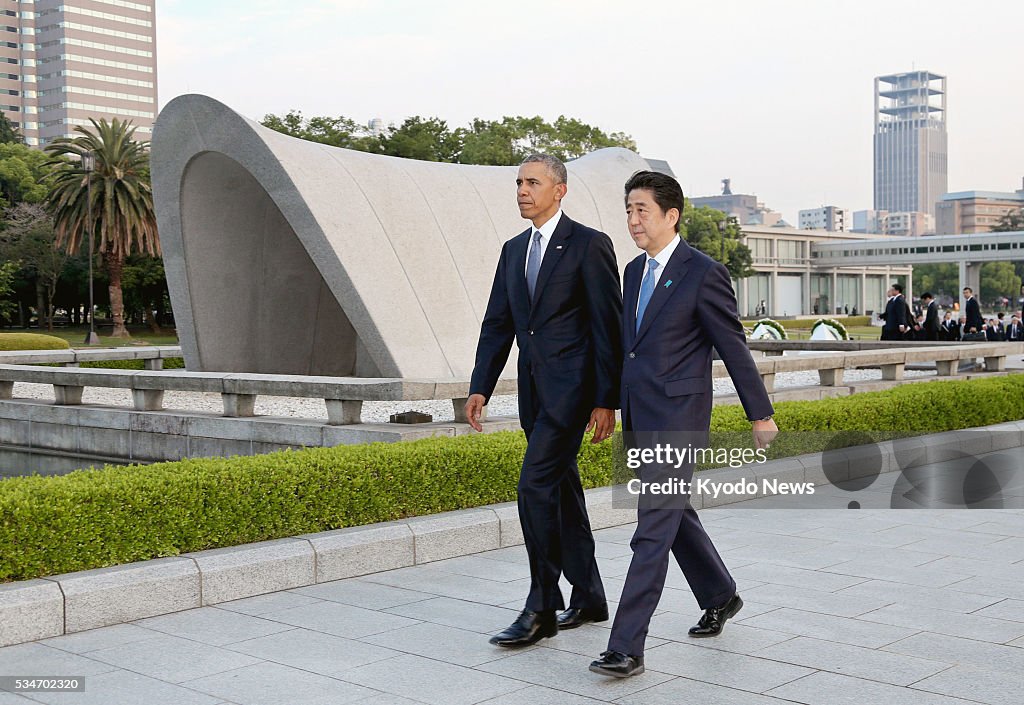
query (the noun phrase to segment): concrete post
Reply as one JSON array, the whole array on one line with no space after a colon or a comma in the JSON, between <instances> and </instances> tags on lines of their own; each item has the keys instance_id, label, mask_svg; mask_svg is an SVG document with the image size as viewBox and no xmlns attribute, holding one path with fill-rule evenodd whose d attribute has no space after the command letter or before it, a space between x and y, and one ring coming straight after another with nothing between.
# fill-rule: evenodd
<instances>
[{"instance_id":1,"label":"concrete post","mask_svg":"<svg viewBox=\"0 0 1024 705\"><path fill-rule=\"evenodd\" d=\"M819 369L819 378L821 386L840 386L843 382L843 378L844 368L835 368L831 369Z\"/></svg>"},{"instance_id":2,"label":"concrete post","mask_svg":"<svg viewBox=\"0 0 1024 705\"><path fill-rule=\"evenodd\" d=\"M146 370L163 370L163 362L164 362L162 358L153 358L144 360L144 365Z\"/></svg>"},{"instance_id":3,"label":"concrete post","mask_svg":"<svg viewBox=\"0 0 1024 705\"><path fill-rule=\"evenodd\" d=\"M136 389L132 389L133 404L136 411L159 411L163 409L163 402L164 390Z\"/></svg>"},{"instance_id":4,"label":"concrete post","mask_svg":"<svg viewBox=\"0 0 1024 705\"><path fill-rule=\"evenodd\" d=\"M13 399L13 381L0 381L0 399Z\"/></svg>"},{"instance_id":5,"label":"concrete post","mask_svg":"<svg viewBox=\"0 0 1024 705\"><path fill-rule=\"evenodd\" d=\"M361 423L361 411L363 401L351 400L325 399L328 415L328 425L351 425Z\"/></svg>"},{"instance_id":6,"label":"concrete post","mask_svg":"<svg viewBox=\"0 0 1024 705\"><path fill-rule=\"evenodd\" d=\"M251 417L255 415L254 408L256 397L254 394L240 394L222 393L222 397L224 409L224 416L231 417Z\"/></svg>"},{"instance_id":7,"label":"concrete post","mask_svg":"<svg viewBox=\"0 0 1024 705\"><path fill-rule=\"evenodd\" d=\"M74 386L58 385L54 385L55 403L58 405L80 405L82 402L82 395L85 387L80 386Z\"/></svg>"}]
</instances>

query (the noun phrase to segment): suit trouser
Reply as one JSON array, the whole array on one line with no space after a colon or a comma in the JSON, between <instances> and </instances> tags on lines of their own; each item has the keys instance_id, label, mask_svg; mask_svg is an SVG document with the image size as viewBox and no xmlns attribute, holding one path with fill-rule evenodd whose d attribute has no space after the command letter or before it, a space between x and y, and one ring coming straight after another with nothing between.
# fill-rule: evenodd
<instances>
[{"instance_id":1,"label":"suit trouser","mask_svg":"<svg viewBox=\"0 0 1024 705\"><path fill-rule=\"evenodd\" d=\"M518 509L531 569L531 585L525 608L535 611L564 609L565 604L558 583L562 572L573 586L569 606L577 608L604 606L606 599L595 556L595 547L576 459L585 430L586 420L567 426L555 422L542 413L527 432L528 443L518 485Z\"/></svg>"},{"instance_id":2,"label":"suit trouser","mask_svg":"<svg viewBox=\"0 0 1024 705\"><path fill-rule=\"evenodd\" d=\"M650 621L662 595L667 575L669 552L674 556L702 610L721 606L736 593L736 584L706 532L692 506L688 502L685 508L655 507L638 508L638 525L631 542L633 553L610 636L608 649L635 656L642 655Z\"/></svg>"}]
</instances>

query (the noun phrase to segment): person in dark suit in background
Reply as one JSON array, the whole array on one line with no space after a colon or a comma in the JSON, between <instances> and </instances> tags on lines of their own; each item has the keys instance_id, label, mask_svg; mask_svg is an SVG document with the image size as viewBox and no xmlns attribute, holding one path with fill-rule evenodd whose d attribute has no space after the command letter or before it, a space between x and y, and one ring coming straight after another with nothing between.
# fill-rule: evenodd
<instances>
[{"instance_id":1,"label":"person in dark suit in background","mask_svg":"<svg viewBox=\"0 0 1024 705\"><path fill-rule=\"evenodd\" d=\"M518 485L518 507L530 566L531 583L524 610L510 627L492 638L491 643L503 646L525 646L556 635L559 630L608 619L606 598L595 557L595 547L576 459L585 431L594 429L593 444L609 438L614 431L621 370L621 297L617 262L609 236L572 220L561 211L560 203L567 191L566 167L554 157L536 154L525 159L517 174L517 199L521 215L533 225L507 242L502 248L480 334L465 415L474 429L481 431L480 416L507 361L514 339L518 344L518 397L520 420L528 440ZM562 572L573 586L567 610L558 583Z\"/></svg>"},{"instance_id":2,"label":"person in dark suit in background","mask_svg":"<svg viewBox=\"0 0 1024 705\"><path fill-rule=\"evenodd\" d=\"M887 292L888 298L884 313L880 315L884 322L881 335L881 340L901 340L910 329L910 318L908 314L909 309L903 296L903 288L901 284L895 282Z\"/></svg>"},{"instance_id":3,"label":"person in dark suit in background","mask_svg":"<svg viewBox=\"0 0 1024 705\"><path fill-rule=\"evenodd\" d=\"M983 329L987 342L999 342L1004 340L1003 336L999 328L997 320L994 318L990 318Z\"/></svg>"},{"instance_id":4,"label":"person in dark suit in background","mask_svg":"<svg viewBox=\"0 0 1024 705\"><path fill-rule=\"evenodd\" d=\"M957 339L957 323L953 316L951 311L946 311L941 326L941 339L945 341L953 341Z\"/></svg>"},{"instance_id":5,"label":"person in dark suit in background","mask_svg":"<svg viewBox=\"0 0 1024 705\"><path fill-rule=\"evenodd\" d=\"M737 312L735 296L727 268L686 243L679 235L684 196L676 179L661 173L641 170L625 184L626 215L630 233L642 253L627 266L624 272L622 418L626 441L664 432L683 432L695 441L693 445L707 444L712 406L712 350L716 351L730 373L753 429L757 448L767 447L777 432L770 400L750 353ZM633 553L606 651L589 666L592 672L623 678L643 672L644 644L650 621L664 589L670 554L675 557L704 614L689 632L691 637L714 637L742 606L735 582L704 529L686 494L663 502L649 496L638 496L637 527L631 542ZM693 471L692 461L675 469L677 479L691 480ZM640 469L641 481L646 477L647 467Z\"/></svg>"},{"instance_id":6,"label":"person in dark suit in background","mask_svg":"<svg viewBox=\"0 0 1024 705\"><path fill-rule=\"evenodd\" d=\"M926 308L924 322L922 326L923 332L923 340L930 341L935 341L939 340L941 329L938 311L938 305L935 301L933 295L929 292L925 292L921 298L923 304Z\"/></svg>"},{"instance_id":7,"label":"person in dark suit in background","mask_svg":"<svg viewBox=\"0 0 1024 705\"><path fill-rule=\"evenodd\" d=\"M974 295L971 287L964 287L963 294L966 300L965 305L965 314L966 318L965 327L962 331L962 335L969 333L976 333L982 331L985 325L985 321L982 317L980 310L980 306Z\"/></svg>"},{"instance_id":8,"label":"person in dark suit in background","mask_svg":"<svg viewBox=\"0 0 1024 705\"><path fill-rule=\"evenodd\" d=\"M1021 324L1021 320L1018 316L1014 315L1007 329L1006 341L1011 342L1019 342L1024 341L1024 328Z\"/></svg>"}]
</instances>

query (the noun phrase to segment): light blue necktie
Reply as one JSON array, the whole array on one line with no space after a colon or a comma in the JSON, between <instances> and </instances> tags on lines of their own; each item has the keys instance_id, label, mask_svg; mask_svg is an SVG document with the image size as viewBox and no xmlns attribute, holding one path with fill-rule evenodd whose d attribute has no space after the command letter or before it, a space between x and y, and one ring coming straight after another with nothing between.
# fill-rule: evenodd
<instances>
[{"instance_id":1,"label":"light blue necktie","mask_svg":"<svg viewBox=\"0 0 1024 705\"><path fill-rule=\"evenodd\" d=\"M655 277L654 273L658 265L658 261L652 258L648 260L648 269L642 282L640 289L635 332L638 332L647 306L653 294L655 286Z\"/></svg>"},{"instance_id":2,"label":"light blue necktie","mask_svg":"<svg viewBox=\"0 0 1024 705\"><path fill-rule=\"evenodd\" d=\"M526 270L526 276L527 280L529 297L532 303L538 278L542 255L541 250L541 232L535 229L534 233Z\"/></svg>"}]
</instances>

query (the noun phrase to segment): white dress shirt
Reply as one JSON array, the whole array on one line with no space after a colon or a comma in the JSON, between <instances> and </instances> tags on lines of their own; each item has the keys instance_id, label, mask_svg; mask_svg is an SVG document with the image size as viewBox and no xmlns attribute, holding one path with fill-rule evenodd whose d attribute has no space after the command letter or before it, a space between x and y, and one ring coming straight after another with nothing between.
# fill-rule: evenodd
<instances>
[{"instance_id":1,"label":"white dress shirt","mask_svg":"<svg viewBox=\"0 0 1024 705\"><path fill-rule=\"evenodd\" d=\"M560 209L552 217L539 228L532 227L528 244L526 260L527 264L524 268L524 274L528 266L530 255L533 245L533 239L537 231L541 232L540 243L540 259L542 264L546 248L562 216L562 212Z\"/></svg>"},{"instance_id":2,"label":"white dress shirt","mask_svg":"<svg viewBox=\"0 0 1024 705\"><path fill-rule=\"evenodd\" d=\"M656 290L662 274L673 253L680 243L681 238L678 234L654 257L648 257L645 263L645 268L641 280L641 288L643 279L647 275L647 271L650 266L650 260L653 259L659 263L653 273L654 279L654 287ZM639 294L638 292L636 310L638 313L639 305Z\"/></svg>"}]
</instances>

